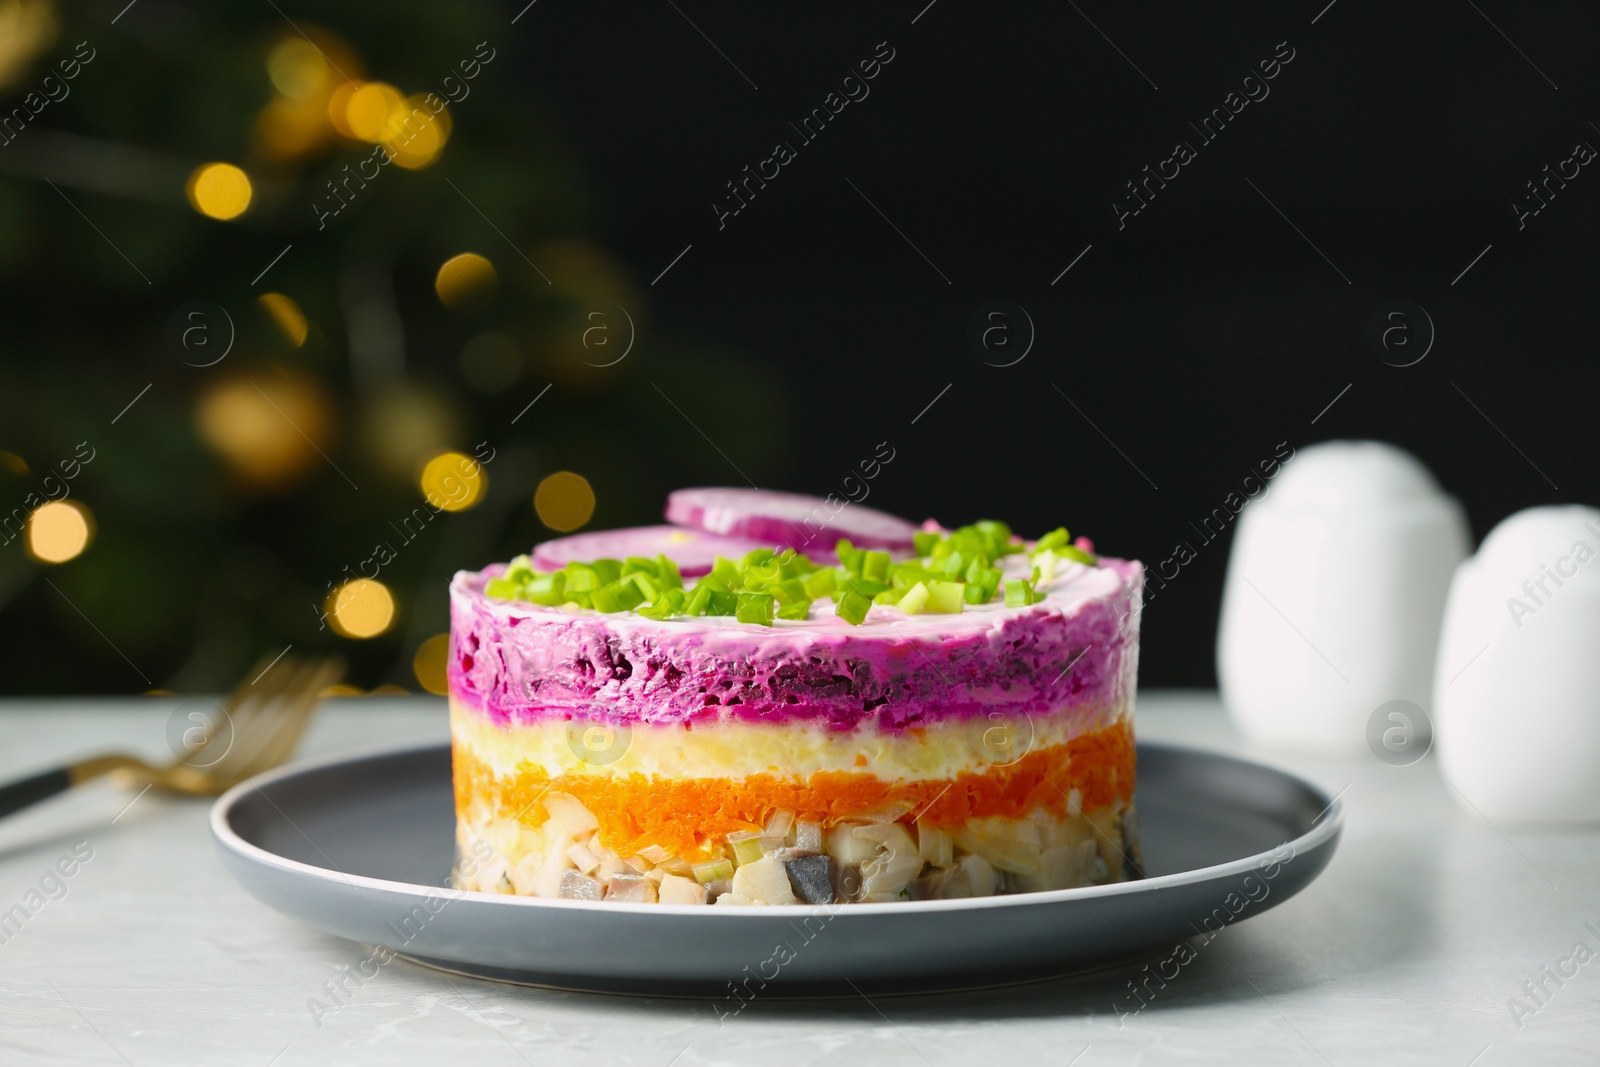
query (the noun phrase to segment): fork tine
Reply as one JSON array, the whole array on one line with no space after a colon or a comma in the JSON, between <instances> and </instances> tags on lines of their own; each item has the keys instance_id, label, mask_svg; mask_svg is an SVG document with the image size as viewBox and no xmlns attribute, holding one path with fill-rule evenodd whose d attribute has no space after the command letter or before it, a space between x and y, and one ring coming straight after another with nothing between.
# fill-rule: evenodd
<instances>
[{"instance_id":1,"label":"fork tine","mask_svg":"<svg viewBox=\"0 0 1600 1067\"><path fill-rule=\"evenodd\" d=\"M180 756L171 764L171 769L186 765L192 768L203 765L197 760L220 737L227 737L231 744L237 737L238 712L247 701L249 685L242 681L217 707L230 725L228 730L221 729L221 721L211 723L200 742ZM275 662L264 654L248 676L249 680L258 678Z\"/></svg>"},{"instance_id":2,"label":"fork tine","mask_svg":"<svg viewBox=\"0 0 1600 1067\"><path fill-rule=\"evenodd\" d=\"M233 772L235 781L277 765L289 757L298 743L321 701L321 690L335 682L342 673L342 664L336 658L308 662L283 693L278 713L270 717L270 730L257 748L245 753L244 764Z\"/></svg>"},{"instance_id":3,"label":"fork tine","mask_svg":"<svg viewBox=\"0 0 1600 1067\"><path fill-rule=\"evenodd\" d=\"M209 780L222 781L238 777L238 771L272 734L282 695L289 690L303 669L296 660L290 659L281 662L263 677L259 672L252 676L257 680L243 682L229 699L233 709L230 714L231 740L227 750L210 764L196 765L189 761L194 770Z\"/></svg>"}]
</instances>

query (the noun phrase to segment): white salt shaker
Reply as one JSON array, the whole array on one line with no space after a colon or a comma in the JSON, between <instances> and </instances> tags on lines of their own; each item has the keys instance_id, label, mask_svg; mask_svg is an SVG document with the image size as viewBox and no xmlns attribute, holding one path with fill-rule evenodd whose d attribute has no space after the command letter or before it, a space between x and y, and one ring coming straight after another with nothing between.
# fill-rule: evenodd
<instances>
[{"instance_id":1,"label":"white salt shaker","mask_svg":"<svg viewBox=\"0 0 1600 1067\"><path fill-rule=\"evenodd\" d=\"M1460 504L1443 493L1423 463L1396 446L1374 441L1332 441L1301 449L1286 463L1266 495L1245 507L1239 520L1225 584L1216 656L1222 699L1235 724L1249 740L1271 747L1313 752L1356 753L1368 746L1368 724L1383 705L1405 700L1424 710L1410 728L1425 732L1440 622L1452 572L1469 549L1469 530ZM1425 746L1427 736L1413 736L1412 746Z\"/></svg>"},{"instance_id":2,"label":"white salt shaker","mask_svg":"<svg viewBox=\"0 0 1600 1067\"><path fill-rule=\"evenodd\" d=\"M1457 800L1491 820L1600 822L1600 510L1577 505L1525 509L1498 523L1475 555L1459 566L1450 590L1434 692L1439 767Z\"/></svg>"}]
</instances>

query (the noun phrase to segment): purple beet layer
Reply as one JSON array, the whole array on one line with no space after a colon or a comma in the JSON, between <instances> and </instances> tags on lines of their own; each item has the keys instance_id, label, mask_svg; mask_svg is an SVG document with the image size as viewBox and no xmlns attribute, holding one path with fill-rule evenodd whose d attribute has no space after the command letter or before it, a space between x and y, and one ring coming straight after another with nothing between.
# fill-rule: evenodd
<instances>
[{"instance_id":1,"label":"purple beet layer","mask_svg":"<svg viewBox=\"0 0 1600 1067\"><path fill-rule=\"evenodd\" d=\"M486 597L482 584L504 568L457 573L451 587L450 694L501 723L575 718L630 723L672 724L734 719L782 724L803 721L846 730L867 722L889 731L992 714L1036 715L1076 706L1110 707L1131 699L1135 678L1143 568L1138 562L1105 559L1056 582L1043 600L1029 607L1007 608L997 603L970 607L960 614L905 616L875 608L865 625L851 627L818 601L809 620L762 626L719 617L657 621L633 614L577 613Z\"/></svg>"}]
</instances>

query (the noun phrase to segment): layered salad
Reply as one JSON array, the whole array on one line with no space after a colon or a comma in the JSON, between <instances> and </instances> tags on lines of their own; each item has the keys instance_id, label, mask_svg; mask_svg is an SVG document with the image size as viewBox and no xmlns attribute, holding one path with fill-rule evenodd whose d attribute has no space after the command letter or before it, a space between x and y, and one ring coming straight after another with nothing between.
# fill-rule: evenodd
<instances>
[{"instance_id":1,"label":"layered salad","mask_svg":"<svg viewBox=\"0 0 1600 1067\"><path fill-rule=\"evenodd\" d=\"M910 523L854 504L833 515L805 496L722 489L674 492L665 525L582 535L545 543L530 555L453 578L449 684L459 851L480 858L456 871L462 889L552 898L717 906L891 902L1064 889L1139 877L1133 714L1143 571L1140 564L1096 555L1090 542L1059 527L1029 542L998 521L958 527Z\"/></svg>"}]
</instances>

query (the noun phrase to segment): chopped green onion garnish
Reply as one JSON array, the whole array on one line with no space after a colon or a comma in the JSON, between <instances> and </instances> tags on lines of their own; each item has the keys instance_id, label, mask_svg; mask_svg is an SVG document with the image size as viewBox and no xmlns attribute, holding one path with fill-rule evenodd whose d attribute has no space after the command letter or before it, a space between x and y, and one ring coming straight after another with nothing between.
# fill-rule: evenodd
<instances>
[{"instance_id":1,"label":"chopped green onion garnish","mask_svg":"<svg viewBox=\"0 0 1600 1067\"><path fill-rule=\"evenodd\" d=\"M622 564L622 576L626 577L634 573L644 573L652 577L658 575L658 566L655 560L639 557L627 557Z\"/></svg>"},{"instance_id":2,"label":"chopped green onion garnish","mask_svg":"<svg viewBox=\"0 0 1600 1067\"><path fill-rule=\"evenodd\" d=\"M925 610L932 613L959 613L964 609L965 583L944 581L933 581L927 584L928 594Z\"/></svg>"},{"instance_id":3,"label":"chopped green onion garnish","mask_svg":"<svg viewBox=\"0 0 1600 1067\"><path fill-rule=\"evenodd\" d=\"M886 583L891 557L887 551L870 550L863 553L861 565L861 577Z\"/></svg>"},{"instance_id":4,"label":"chopped green onion garnish","mask_svg":"<svg viewBox=\"0 0 1600 1067\"><path fill-rule=\"evenodd\" d=\"M653 603L660 598L660 588L652 577L643 572L637 572L628 576L624 581L631 582L639 591L645 603Z\"/></svg>"},{"instance_id":5,"label":"chopped green onion garnish","mask_svg":"<svg viewBox=\"0 0 1600 1067\"><path fill-rule=\"evenodd\" d=\"M1067 528L1058 527L1033 542L1031 578L1005 578L996 563L1004 556L1025 552L1026 544L1003 523L987 520L948 531L918 530L913 536L916 558L896 563L888 551L859 548L843 537L836 542L837 566L822 565L791 549L755 549L738 560L717 557L710 572L686 589L679 567L665 555L570 562L555 572L539 573L526 555L513 558L504 575L485 581L485 595L558 607L582 607L608 613L632 610L656 620L677 616L734 616L741 622L770 625L777 619L807 620L812 600L831 596L839 617L859 626L875 604L895 606L907 613L958 613L968 605L988 604L1000 593L1008 606L1028 606L1041 600L1040 586L1051 582L1061 559L1096 565L1097 556L1070 543Z\"/></svg>"},{"instance_id":6,"label":"chopped green onion garnish","mask_svg":"<svg viewBox=\"0 0 1600 1067\"><path fill-rule=\"evenodd\" d=\"M857 626L863 622L871 606L871 600L865 595L847 586L836 607L836 614L841 618Z\"/></svg>"},{"instance_id":7,"label":"chopped green onion garnish","mask_svg":"<svg viewBox=\"0 0 1600 1067\"><path fill-rule=\"evenodd\" d=\"M1057 550L1070 543L1070 537L1066 527L1058 527L1038 539L1033 550L1036 553L1047 551Z\"/></svg>"},{"instance_id":8,"label":"chopped green onion garnish","mask_svg":"<svg viewBox=\"0 0 1600 1067\"><path fill-rule=\"evenodd\" d=\"M1036 596L1031 580L1014 578L1005 580L1005 603L1007 607L1018 607L1031 605L1036 602Z\"/></svg>"},{"instance_id":9,"label":"chopped green onion garnish","mask_svg":"<svg viewBox=\"0 0 1600 1067\"><path fill-rule=\"evenodd\" d=\"M645 602L646 596L631 577L627 581L620 580L614 581L595 590L590 594L591 606L596 610L608 613L634 609Z\"/></svg>"},{"instance_id":10,"label":"chopped green onion garnish","mask_svg":"<svg viewBox=\"0 0 1600 1067\"><path fill-rule=\"evenodd\" d=\"M777 618L791 620L806 620L809 616L810 600L800 600L780 607L777 612Z\"/></svg>"},{"instance_id":11,"label":"chopped green onion garnish","mask_svg":"<svg viewBox=\"0 0 1600 1067\"><path fill-rule=\"evenodd\" d=\"M805 583L800 578L789 578L770 584L767 589L777 598L779 605L786 605L801 601L809 602L811 598L806 590Z\"/></svg>"},{"instance_id":12,"label":"chopped green onion garnish","mask_svg":"<svg viewBox=\"0 0 1600 1067\"><path fill-rule=\"evenodd\" d=\"M635 609L639 614L659 621L682 612L688 598L682 589L672 588L664 590L661 597L652 604Z\"/></svg>"},{"instance_id":13,"label":"chopped green onion garnish","mask_svg":"<svg viewBox=\"0 0 1600 1067\"><path fill-rule=\"evenodd\" d=\"M615 613L624 609L619 596L618 597L618 585L605 585L593 591L590 595L591 606L596 610L605 613Z\"/></svg>"},{"instance_id":14,"label":"chopped green onion garnish","mask_svg":"<svg viewBox=\"0 0 1600 1067\"><path fill-rule=\"evenodd\" d=\"M558 571L550 574L538 575L524 585L520 594L522 598L547 606L557 606L565 601L566 574Z\"/></svg>"},{"instance_id":15,"label":"chopped green onion garnish","mask_svg":"<svg viewBox=\"0 0 1600 1067\"><path fill-rule=\"evenodd\" d=\"M804 587L807 595L814 599L831 596L836 586L836 572L834 568L821 568L806 576L803 580Z\"/></svg>"},{"instance_id":16,"label":"chopped green onion garnish","mask_svg":"<svg viewBox=\"0 0 1600 1067\"><path fill-rule=\"evenodd\" d=\"M737 595L735 616L740 622L770 625L774 617L777 601L773 595L759 592L742 592Z\"/></svg>"},{"instance_id":17,"label":"chopped green onion garnish","mask_svg":"<svg viewBox=\"0 0 1600 1067\"><path fill-rule=\"evenodd\" d=\"M708 578L717 580L726 588L730 588L741 582L742 578L741 570L738 564L724 557L717 556L712 569L706 577L701 579L702 584Z\"/></svg>"},{"instance_id":18,"label":"chopped green onion garnish","mask_svg":"<svg viewBox=\"0 0 1600 1067\"><path fill-rule=\"evenodd\" d=\"M570 593L589 592L604 584L598 573L594 568L578 563L568 563L564 569L565 575L565 590Z\"/></svg>"},{"instance_id":19,"label":"chopped green onion garnish","mask_svg":"<svg viewBox=\"0 0 1600 1067\"><path fill-rule=\"evenodd\" d=\"M930 596L929 588L925 583L919 582L906 591L899 597L898 608L907 614L916 614L922 611Z\"/></svg>"},{"instance_id":20,"label":"chopped green onion garnish","mask_svg":"<svg viewBox=\"0 0 1600 1067\"><path fill-rule=\"evenodd\" d=\"M805 555L795 552L791 549L786 549L779 557L781 577L786 579L805 576L816 570L817 566Z\"/></svg>"},{"instance_id":21,"label":"chopped green onion garnish","mask_svg":"<svg viewBox=\"0 0 1600 1067\"><path fill-rule=\"evenodd\" d=\"M869 600L889 587L885 583L862 578L846 578L842 584L837 585L833 594L834 601L839 602L848 592L853 592Z\"/></svg>"}]
</instances>

